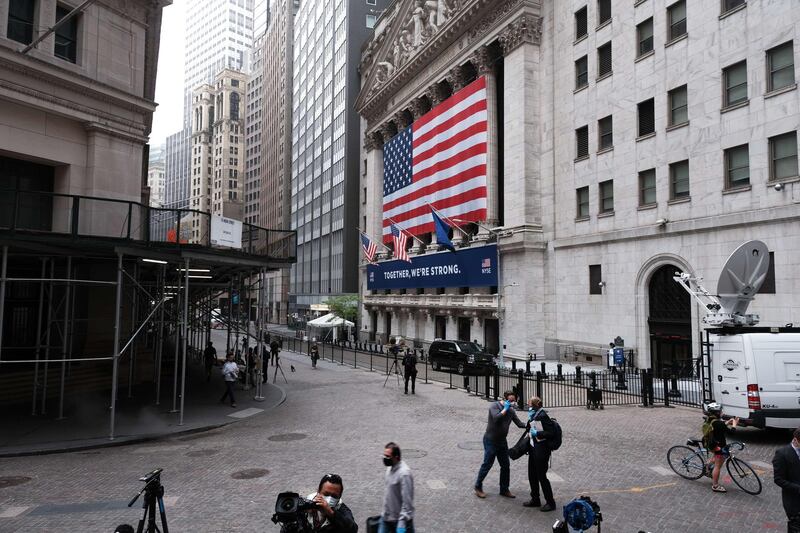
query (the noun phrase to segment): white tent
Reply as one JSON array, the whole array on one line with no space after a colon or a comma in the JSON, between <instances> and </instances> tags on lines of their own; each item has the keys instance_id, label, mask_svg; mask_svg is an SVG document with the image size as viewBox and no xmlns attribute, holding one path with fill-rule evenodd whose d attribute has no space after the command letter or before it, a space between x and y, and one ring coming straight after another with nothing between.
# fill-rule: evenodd
<instances>
[{"instance_id":1,"label":"white tent","mask_svg":"<svg viewBox=\"0 0 800 533\"><path fill-rule=\"evenodd\" d=\"M340 317L339 317L332 313L327 314L322 316L308 322L308 325L321 328L328 328L340 326L349 327L353 327L355 324Z\"/></svg>"}]
</instances>

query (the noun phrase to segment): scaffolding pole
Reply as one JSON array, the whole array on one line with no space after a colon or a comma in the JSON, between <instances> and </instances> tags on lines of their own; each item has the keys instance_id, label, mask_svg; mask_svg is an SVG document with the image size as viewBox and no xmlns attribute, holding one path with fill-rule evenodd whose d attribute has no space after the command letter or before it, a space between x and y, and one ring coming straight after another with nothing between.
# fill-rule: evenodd
<instances>
[{"instance_id":1,"label":"scaffolding pole","mask_svg":"<svg viewBox=\"0 0 800 533\"><path fill-rule=\"evenodd\" d=\"M123 282L122 278L123 266L123 257L121 253L118 253L116 290L115 305L115 314L114 337L112 372L112 386L110 416L110 433L109 440L114 440L116 399L117 393L117 384L119 359L120 323L122 292Z\"/></svg>"},{"instance_id":2,"label":"scaffolding pole","mask_svg":"<svg viewBox=\"0 0 800 533\"><path fill-rule=\"evenodd\" d=\"M62 356L61 375L59 397L59 412L58 419L64 419L64 400L66 373L67 356L68 346L69 317L70 307L71 284L69 282L65 285L64 308L64 323L62 333ZM69 281L72 271L72 257L68 255L66 266L66 277Z\"/></svg>"},{"instance_id":3,"label":"scaffolding pole","mask_svg":"<svg viewBox=\"0 0 800 533\"><path fill-rule=\"evenodd\" d=\"M187 362L188 322L189 278L189 273L190 260L186 257L185 262L184 302L183 300L183 327L184 331L182 365L181 396L181 400L179 421L179 425L183 425L184 413L185 387L187 370L186 366Z\"/></svg>"},{"instance_id":4,"label":"scaffolding pole","mask_svg":"<svg viewBox=\"0 0 800 533\"><path fill-rule=\"evenodd\" d=\"M37 318L36 343L35 352L35 359L33 383L32 406L31 415L35 417L36 413L38 386L39 361L41 346L42 309L44 298L44 281L46 274L47 259L42 258L41 276L38 307Z\"/></svg>"}]
</instances>

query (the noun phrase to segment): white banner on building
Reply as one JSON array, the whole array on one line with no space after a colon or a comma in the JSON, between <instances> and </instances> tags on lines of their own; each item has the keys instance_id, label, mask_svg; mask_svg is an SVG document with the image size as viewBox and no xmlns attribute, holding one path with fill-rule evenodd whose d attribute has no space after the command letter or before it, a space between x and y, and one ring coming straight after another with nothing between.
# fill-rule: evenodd
<instances>
[{"instance_id":1,"label":"white banner on building","mask_svg":"<svg viewBox=\"0 0 800 533\"><path fill-rule=\"evenodd\" d=\"M237 220L215 215L211 217L211 237L210 241L212 245L242 249L242 222Z\"/></svg>"}]
</instances>

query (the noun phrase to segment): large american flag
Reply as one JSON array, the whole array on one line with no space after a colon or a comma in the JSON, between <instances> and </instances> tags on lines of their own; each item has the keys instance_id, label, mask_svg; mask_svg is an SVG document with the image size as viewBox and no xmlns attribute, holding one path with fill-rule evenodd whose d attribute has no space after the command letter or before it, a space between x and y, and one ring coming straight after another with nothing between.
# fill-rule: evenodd
<instances>
[{"instance_id":1,"label":"large american flag","mask_svg":"<svg viewBox=\"0 0 800 533\"><path fill-rule=\"evenodd\" d=\"M485 78L481 77L443 102L397 135L384 146L383 241L390 242L392 238L391 226L394 221L414 236L435 230L428 204L432 205L445 216L474 221L486 220L487 194L486 172L487 156L487 107Z\"/></svg>"}]
</instances>

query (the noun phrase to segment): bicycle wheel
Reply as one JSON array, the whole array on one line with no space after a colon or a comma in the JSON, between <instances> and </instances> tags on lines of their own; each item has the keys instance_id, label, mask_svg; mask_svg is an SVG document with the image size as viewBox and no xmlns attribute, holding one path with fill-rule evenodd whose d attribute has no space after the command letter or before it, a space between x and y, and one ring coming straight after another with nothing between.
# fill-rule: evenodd
<instances>
[{"instance_id":1,"label":"bicycle wheel","mask_svg":"<svg viewBox=\"0 0 800 533\"><path fill-rule=\"evenodd\" d=\"M752 495L756 495L760 493L762 489L761 481L757 474L749 464L742 460L732 456L726 463L726 467L727 471L734 483L747 493Z\"/></svg>"},{"instance_id":2,"label":"bicycle wheel","mask_svg":"<svg viewBox=\"0 0 800 533\"><path fill-rule=\"evenodd\" d=\"M697 451L686 446L678 445L669 449L667 455L668 462L672 470L677 474L685 479L696 480L703 476L705 468L705 464L703 458L699 455Z\"/></svg>"}]
</instances>

